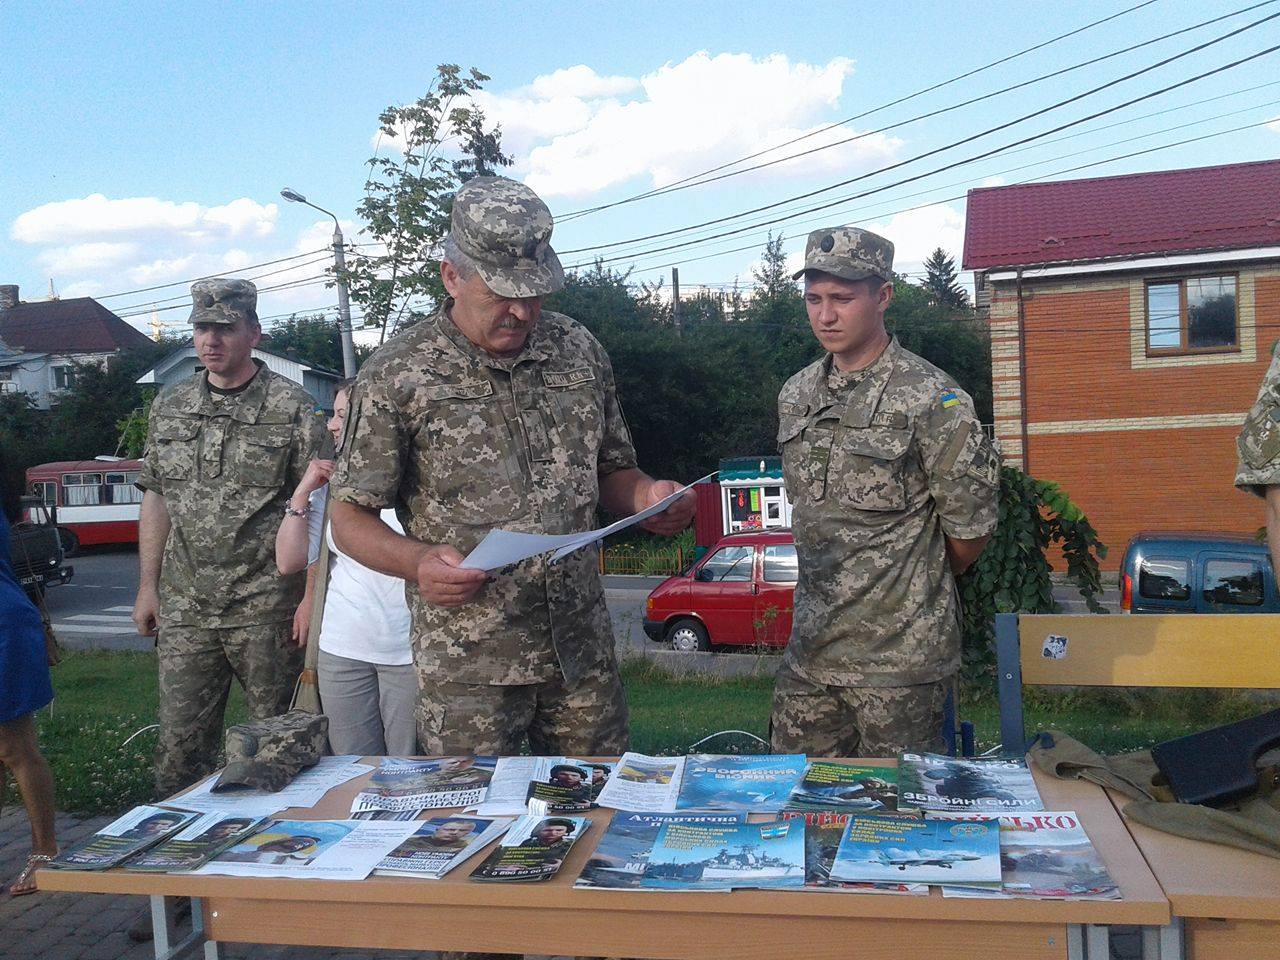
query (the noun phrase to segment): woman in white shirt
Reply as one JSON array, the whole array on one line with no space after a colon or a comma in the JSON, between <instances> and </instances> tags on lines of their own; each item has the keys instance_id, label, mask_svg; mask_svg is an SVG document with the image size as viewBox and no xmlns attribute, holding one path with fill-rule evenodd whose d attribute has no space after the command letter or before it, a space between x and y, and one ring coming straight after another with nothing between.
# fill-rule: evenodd
<instances>
[{"instance_id":1,"label":"woman in white shirt","mask_svg":"<svg viewBox=\"0 0 1280 960\"><path fill-rule=\"evenodd\" d=\"M329 571L315 569L315 577L328 577L319 638L318 685L323 711L329 718L329 741L333 754L411 756L417 752L414 713L418 693L409 640L410 618L402 580L373 571L339 551L324 517L333 460L314 460L291 497L276 540L276 561L281 573L292 573L318 562L322 536L328 540ZM349 405L350 383L342 385L334 401L334 415L326 425L339 445ZM394 510L383 510L382 519L397 532L404 533ZM297 641L307 642L305 629Z\"/></svg>"}]
</instances>

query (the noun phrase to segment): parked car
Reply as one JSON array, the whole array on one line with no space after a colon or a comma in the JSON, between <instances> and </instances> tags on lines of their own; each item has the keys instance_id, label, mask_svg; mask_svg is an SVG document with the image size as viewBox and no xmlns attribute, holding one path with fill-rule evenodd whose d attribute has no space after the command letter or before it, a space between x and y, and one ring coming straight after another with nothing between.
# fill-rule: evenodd
<instances>
[{"instance_id":1,"label":"parked car","mask_svg":"<svg viewBox=\"0 0 1280 960\"><path fill-rule=\"evenodd\" d=\"M22 518L12 526L10 532L10 558L17 580L34 602L42 598L49 585L68 582L73 574L73 568L65 564L63 544L57 528L44 503L38 497L22 497Z\"/></svg>"},{"instance_id":2,"label":"parked car","mask_svg":"<svg viewBox=\"0 0 1280 960\"><path fill-rule=\"evenodd\" d=\"M798 568L795 546L790 529L768 529L725 535L686 571L667 579L648 595L643 629L653 641L665 642L678 651L706 651L715 646L784 647L791 632L793 597Z\"/></svg>"},{"instance_id":3,"label":"parked car","mask_svg":"<svg viewBox=\"0 0 1280 960\"><path fill-rule=\"evenodd\" d=\"M1280 597L1266 544L1244 535L1201 533L1168 533L1142 532L1129 542L1122 562L1120 581L1122 610L1133 613L1280 613Z\"/></svg>"}]
</instances>

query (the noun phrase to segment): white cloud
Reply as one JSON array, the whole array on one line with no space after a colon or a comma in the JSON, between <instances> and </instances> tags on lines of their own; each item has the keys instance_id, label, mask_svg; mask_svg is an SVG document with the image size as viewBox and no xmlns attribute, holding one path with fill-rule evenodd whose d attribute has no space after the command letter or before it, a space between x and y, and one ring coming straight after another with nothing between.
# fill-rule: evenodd
<instances>
[{"instance_id":1,"label":"white cloud","mask_svg":"<svg viewBox=\"0 0 1280 960\"><path fill-rule=\"evenodd\" d=\"M641 95L631 100L606 99L589 104L591 115L587 123L575 131L548 130L541 133L549 141L533 148L518 166L528 184L545 196L582 196L634 178L644 178L659 187L714 165L817 130L840 99L854 62L838 57L822 65L792 62L781 53L758 59L746 54L711 55L702 51L681 62L667 64L641 78ZM894 154L901 142L880 134L774 166L754 177L789 177L816 172L865 169ZM829 145L854 133L839 127L803 141L796 150ZM507 120L501 110L494 117Z\"/></svg>"},{"instance_id":2,"label":"white cloud","mask_svg":"<svg viewBox=\"0 0 1280 960\"><path fill-rule=\"evenodd\" d=\"M11 235L16 241L32 244L64 243L175 234L195 238L206 237L267 236L273 232L278 214L276 203L261 205L245 197L222 206L206 207L194 202L175 202L153 197L110 199L100 193L85 197L48 203L21 214L12 224Z\"/></svg>"},{"instance_id":3,"label":"white cloud","mask_svg":"<svg viewBox=\"0 0 1280 960\"><path fill-rule=\"evenodd\" d=\"M1280 134L1280 119L1276 119L1278 120L1273 121L1267 125L1268 129L1279 134Z\"/></svg>"},{"instance_id":4,"label":"white cloud","mask_svg":"<svg viewBox=\"0 0 1280 960\"><path fill-rule=\"evenodd\" d=\"M528 91L535 99L554 99L562 97L579 98L585 100L612 97L631 92L640 86L640 82L635 78L619 76L602 76L586 65L580 64L572 67L559 69L549 74L536 77L528 87Z\"/></svg>"},{"instance_id":5,"label":"white cloud","mask_svg":"<svg viewBox=\"0 0 1280 960\"><path fill-rule=\"evenodd\" d=\"M964 233L964 214L949 204L935 204L897 214L882 223L867 223L867 228L891 240L895 244L894 269L900 273L915 274L923 272L923 263L936 247L941 247L959 263Z\"/></svg>"},{"instance_id":6,"label":"white cloud","mask_svg":"<svg viewBox=\"0 0 1280 960\"><path fill-rule=\"evenodd\" d=\"M51 275L64 275L117 267L136 261L140 254L139 244L132 242L92 242L54 247L41 251L36 259L43 270Z\"/></svg>"}]
</instances>

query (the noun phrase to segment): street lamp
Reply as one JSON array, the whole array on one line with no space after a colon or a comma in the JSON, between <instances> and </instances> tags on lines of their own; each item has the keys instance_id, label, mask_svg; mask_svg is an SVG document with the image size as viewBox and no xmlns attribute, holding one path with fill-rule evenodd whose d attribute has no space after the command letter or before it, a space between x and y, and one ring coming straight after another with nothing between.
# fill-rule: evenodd
<instances>
[{"instance_id":1,"label":"street lamp","mask_svg":"<svg viewBox=\"0 0 1280 960\"><path fill-rule=\"evenodd\" d=\"M338 295L339 327L343 358L343 376L349 379L356 375L356 368L349 303L348 289L345 276L344 239L336 215L307 200L304 196L290 188L281 189L281 196L288 201L302 203L331 217L334 221L335 229L332 237Z\"/></svg>"}]
</instances>

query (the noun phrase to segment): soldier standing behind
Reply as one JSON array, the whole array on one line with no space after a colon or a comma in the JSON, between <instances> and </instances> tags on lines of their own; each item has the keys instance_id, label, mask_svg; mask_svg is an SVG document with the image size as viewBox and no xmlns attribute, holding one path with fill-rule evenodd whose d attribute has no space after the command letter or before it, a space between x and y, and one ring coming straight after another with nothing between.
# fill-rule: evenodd
<instances>
[{"instance_id":1,"label":"soldier standing behind","mask_svg":"<svg viewBox=\"0 0 1280 960\"><path fill-rule=\"evenodd\" d=\"M885 331L884 314L892 298L892 244L876 234L846 226L816 230L808 238L804 270L806 307L813 332L829 355L791 377L779 394L779 435L799 563L792 632L775 687L772 723L773 750L823 756L886 756L905 750L939 750L945 702L960 664L959 604L954 578L976 560L997 524L998 456L975 416L971 400L947 374L903 348Z\"/></svg>"},{"instance_id":2,"label":"soldier standing behind","mask_svg":"<svg viewBox=\"0 0 1280 960\"><path fill-rule=\"evenodd\" d=\"M439 311L380 349L358 374L342 452L331 483L331 517L336 545L359 562L409 582L414 658L419 680L418 733L425 754L518 754L526 736L534 754L619 754L627 748L628 718L594 546L575 552L554 565L541 555L491 573L460 567L464 556L493 528L554 535L592 529L597 505L626 516L676 491L675 482L653 480L637 468L631 437L619 406L609 359L599 342L576 321L541 309L541 298L563 286L563 270L549 243L553 224L546 205L525 185L501 177L477 177L457 191L440 271L449 297ZM645 524L658 533L676 533L692 519L695 498L688 494ZM408 536L399 536L378 518L379 510L395 506Z\"/></svg>"},{"instance_id":3,"label":"soldier standing behind","mask_svg":"<svg viewBox=\"0 0 1280 960\"><path fill-rule=\"evenodd\" d=\"M1280 354L1276 354L1264 377L1256 400L1243 425L1237 441L1239 460L1234 485L1264 499L1266 506L1266 531L1273 572L1280 577Z\"/></svg>"},{"instance_id":4,"label":"soldier standing behind","mask_svg":"<svg viewBox=\"0 0 1280 960\"><path fill-rule=\"evenodd\" d=\"M282 577L275 569L274 541L281 514L319 444L322 428L311 395L251 357L261 335L254 284L239 279L210 279L192 285L195 350L206 371L162 391L151 407L146 451L138 485L145 491L140 513L139 540L140 583L132 617L141 635L158 635L160 733L156 761L157 791L166 797L213 770L222 734L223 714L233 675L241 682L251 716L260 719L286 711L301 664L301 650L290 645L291 622L302 595L303 575Z\"/></svg>"}]
</instances>

